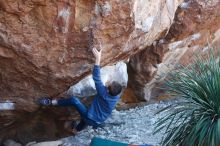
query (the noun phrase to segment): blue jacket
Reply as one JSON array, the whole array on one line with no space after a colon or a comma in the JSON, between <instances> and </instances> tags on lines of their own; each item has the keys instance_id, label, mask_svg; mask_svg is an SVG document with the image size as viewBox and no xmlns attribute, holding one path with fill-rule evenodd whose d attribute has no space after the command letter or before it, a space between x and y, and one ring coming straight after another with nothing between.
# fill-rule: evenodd
<instances>
[{"instance_id":1,"label":"blue jacket","mask_svg":"<svg viewBox=\"0 0 220 146\"><path fill-rule=\"evenodd\" d=\"M91 119L96 122L101 123L105 121L110 115L115 107L120 98L117 94L117 96L111 96L108 92L107 86L106 88L101 80L100 71L100 66L96 65L95 64L93 71L93 79L95 83L96 91L97 89L97 94L94 99L91 105L88 109L87 117L90 119Z\"/></svg>"}]
</instances>

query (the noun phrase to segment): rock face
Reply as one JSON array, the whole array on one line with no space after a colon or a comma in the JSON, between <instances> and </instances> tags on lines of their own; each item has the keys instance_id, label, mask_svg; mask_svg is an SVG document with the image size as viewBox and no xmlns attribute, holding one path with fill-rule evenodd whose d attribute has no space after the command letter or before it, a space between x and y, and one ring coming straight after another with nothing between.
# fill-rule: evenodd
<instances>
[{"instance_id":1,"label":"rock face","mask_svg":"<svg viewBox=\"0 0 220 146\"><path fill-rule=\"evenodd\" d=\"M91 72L94 61L91 50L92 46L103 49L102 66L113 64L121 60L124 60L153 43L155 39L158 39L168 31L173 21L175 12L178 6L183 0L111 0L107 1L101 0L74 0L70 1L64 0L56 1L34 0L28 0L24 1L16 0L12 1L8 0L0 0L0 92L0 102L4 102L8 101L13 104L14 111L6 111L0 113L0 130L1 135L7 134L6 138L15 137L20 141L27 142L29 137L48 137L52 138L62 135L62 128L58 132L54 130L50 130L42 132L34 129L41 129L49 124L51 125L52 129L56 129L56 125L60 125L58 119L62 112L57 109L47 110L42 113L42 109L38 110L38 106L33 102L38 98L47 96L56 97L65 91L72 85L76 83ZM20 124L29 125L22 129ZM11 133L9 129L14 129ZM22 139L22 135L27 137ZM38 114L43 113L42 117ZM17 126L19 130L16 131Z\"/></svg>"},{"instance_id":2,"label":"rock face","mask_svg":"<svg viewBox=\"0 0 220 146\"><path fill-rule=\"evenodd\" d=\"M0 55L1 83L0 88L2 92L0 94L1 97L20 97L25 99L25 104L29 105L35 99L44 96L54 97L67 90L69 86L77 82L90 72L94 61L91 49L93 45L98 48L102 47L103 51L103 58L102 65L111 64L127 58L139 50L149 45L163 33L167 31L172 23L176 8L180 4L181 0L156 0L147 1L143 0L121 1L116 0L106 1L99 0L95 1L81 0L83 1L58 1L60 2L36 0L38 1L0 1ZM34 106L27 110L35 110Z\"/></svg>"},{"instance_id":3,"label":"rock face","mask_svg":"<svg viewBox=\"0 0 220 146\"><path fill-rule=\"evenodd\" d=\"M154 99L159 96L162 91L163 86L164 78L166 78L168 73L174 69L175 65L179 63L186 65L196 58L192 55L196 52L204 52L210 47L214 47L218 49L220 40L219 36L220 22L220 2L217 0L208 1L204 0L187 0L178 7L174 21L174 22L170 28L168 34L155 41L153 44L131 58L128 67L129 81L128 86L128 90L133 91L136 97L141 100L147 100ZM129 95L125 95L125 98L129 98Z\"/></svg>"},{"instance_id":4,"label":"rock face","mask_svg":"<svg viewBox=\"0 0 220 146\"><path fill-rule=\"evenodd\" d=\"M48 96L54 98L59 98L59 95L68 90L70 86L75 84L86 76L90 74L94 63L94 58L91 51L92 47L103 48L102 66L111 65L131 57L128 64L129 86L124 95L123 99L132 101L132 96L141 100L149 100L158 96L161 90L157 88L163 86L163 81L167 74L174 68L177 63L188 64L193 58L193 53L197 51L202 52L207 50L208 43L216 47L220 46L220 4L219 0L186 0L182 4L183 0L110 0L106 1L102 0L74 0L70 1L64 0L55 1L33 0L20 1L0 0L0 103L0 144L3 139L15 138L15 140L23 144L34 140L41 141L45 139L51 140L68 134L64 129L63 124L65 120L71 120L79 115L70 108L39 108L34 101L41 97ZM83 81L70 89L68 94L85 96L89 93L81 88L80 93L76 89L88 82L85 78Z\"/></svg>"}]
</instances>

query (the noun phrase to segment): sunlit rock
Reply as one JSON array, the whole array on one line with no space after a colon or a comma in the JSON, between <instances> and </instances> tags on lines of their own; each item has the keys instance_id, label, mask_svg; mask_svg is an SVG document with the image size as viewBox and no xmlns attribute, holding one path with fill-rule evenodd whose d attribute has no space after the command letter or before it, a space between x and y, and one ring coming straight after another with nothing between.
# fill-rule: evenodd
<instances>
[{"instance_id":1,"label":"sunlit rock","mask_svg":"<svg viewBox=\"0 0 220 146\"><path fill-rule=\"evenodd\" d=\"M214 0L210 1L202 0L190 1L182 3L176 12L174 22L170 28L168 33L159 39L154 42L153 44L131 58L128 67L129 81L128 86L128 90L133 91L132 98L134 97L133 94L140 100L146 101L164 98L162 93L167 89L164 85L164 80L171 71L179 64L186 65L192 62L193 59L195 59L195 54L206 52L208 49L213 47L218 50L220 46L219 32L220 26L220 17L219 13L220 9L220 4L218 0ZM123 98L129 98L129 95L125 95L127 96Z\"/></svg>"}]
</instances>

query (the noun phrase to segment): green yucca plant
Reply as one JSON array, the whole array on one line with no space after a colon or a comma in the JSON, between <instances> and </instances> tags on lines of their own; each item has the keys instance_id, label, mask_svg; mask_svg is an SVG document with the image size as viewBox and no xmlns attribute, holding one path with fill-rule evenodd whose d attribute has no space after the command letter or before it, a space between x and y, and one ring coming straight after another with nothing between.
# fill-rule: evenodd
<instances>
[{"instance_id":1,"label":"green yucca plant","mask_svg":"<svg viewBox=\"0 0 220 146\"><path fill-rule=\"evenodd\" d=\"M168 88L169 95L184 99L167 107L160 111L159 113L166 115L159 119L156 123L156 127L154 133L161 131L165 132L162 142L162 145L167 146L220 146L220 62L218 58L217 61L212 50L208 54L206 58L199 56L198 55L191 65L185 66L181 66L171 73L170 78L165 82L169 89Z\"/></svg>"}]
</instances>

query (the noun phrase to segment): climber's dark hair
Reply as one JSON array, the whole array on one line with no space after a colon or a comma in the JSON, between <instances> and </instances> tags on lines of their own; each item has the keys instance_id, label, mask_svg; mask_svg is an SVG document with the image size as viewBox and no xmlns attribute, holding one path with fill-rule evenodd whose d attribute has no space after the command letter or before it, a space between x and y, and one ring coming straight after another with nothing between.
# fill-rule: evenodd
<instances>
[{"instance_id":1,"label":"climber's dark hair","mask_svg":"<svg viewBox=\"0 0 220 146\"><path fill-rule=\"evenodd\" d=\"M108 86L109 93L110 95L115 96L121 93L122 89L121 83L120 85L118 82L114 81Z\"/></svg>"}]
</instances>

